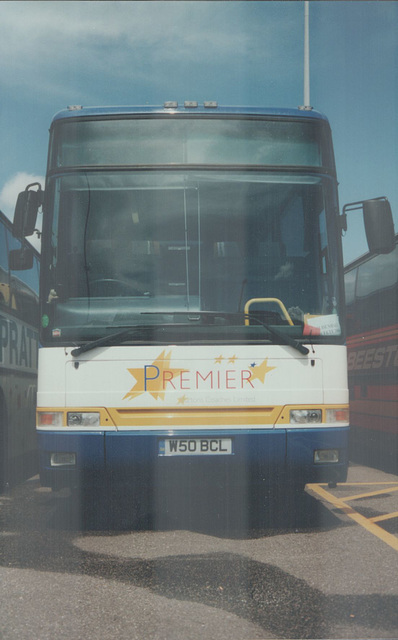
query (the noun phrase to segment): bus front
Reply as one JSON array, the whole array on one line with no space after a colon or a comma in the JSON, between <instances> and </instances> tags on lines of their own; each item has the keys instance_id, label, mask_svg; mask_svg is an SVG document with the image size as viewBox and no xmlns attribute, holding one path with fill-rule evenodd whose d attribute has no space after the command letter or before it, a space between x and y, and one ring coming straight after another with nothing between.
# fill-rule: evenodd
<instances>
[{"instance_id":1,"label":"bus front","mask_svg":"<svg viewBox=\"0 0 398 640\"><path fill-rule=\"evenodd\" d=\"M41 300L42 304L37 426L39 437L42 484L55 488L126 485L149 500L162 487L223 491L235 496L243 489L251 496L283 484L300 488L311 481L344 481L347 469L348 399L342 312L342 264L336 181L330 131L326 118L314 112L295 110L253 110L216 107L213 103L193 109L168 105L163 108L69 110L56 116L52 125L43 219Z\"/></svg>"}]
</instances>

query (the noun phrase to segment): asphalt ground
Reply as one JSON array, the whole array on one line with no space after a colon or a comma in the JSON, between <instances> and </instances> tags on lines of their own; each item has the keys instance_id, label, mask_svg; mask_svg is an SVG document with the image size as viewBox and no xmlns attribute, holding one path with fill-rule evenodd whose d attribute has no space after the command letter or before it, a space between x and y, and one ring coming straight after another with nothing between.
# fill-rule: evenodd
<instances>
[{"instance_id":1,"label":"asphalt ground","mask_svg":"<svg viewBox=\"0 0 398 640\"><path fill-rule=\"evenodd\" d=\"M398 637L397 601L398 589L397 567L398 477L369 468L353 465L350 469L347 483L333 488L323 485L308 485L304 495L263 505L264 516L256 526L251 525L245 515L214 509L189 510L175 517L155 522L150 529L144 521L131 524L126 514L116 526L105 528L106 512L98 521L65 492L53 493L39 485L36 476L0 498L0 639L5 640L83 639L88 640L165 640L299 638L381 639Z\"/></svg>"}]
</instances>

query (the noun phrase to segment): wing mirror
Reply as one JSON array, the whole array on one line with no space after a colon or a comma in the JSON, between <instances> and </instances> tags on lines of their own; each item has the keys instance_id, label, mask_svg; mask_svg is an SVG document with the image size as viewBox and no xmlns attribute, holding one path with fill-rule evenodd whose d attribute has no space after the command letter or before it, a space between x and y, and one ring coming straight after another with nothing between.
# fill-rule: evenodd
<instances>
[{"instance_id":1,"label":"wing mirror","mask_svg":"<svg viewBox=\"0 0 398 640\"><path fill-rule=\"evenodd\" d=\"M20 271L25 270L30 270L33 266L33 251L27 248L22 248L9 251L9 266L10 270Z\"/></svg>"},{"instance_id":2,"label":"wing mirror","mask_svg":"<svg viewBox=\"0 0 398 640\"><path fill-rule=\"evenodd\" d=\"M346 204L343 208L343 213L341 217L341 228L347 230L347 212L362 209L365 229L369 250L373 254L386 254L391 252L395 246L395 235L393 219L390 204L386 197L381 197L373 199Z\"/></svg>"},{"instance_id":3,"label":"wing mirror","mask_svg":"<svg viewBox=\"0 0 398 640\"><path fill-rule=\"evenodd\" d=\"M34 233L35 229L38 210L43 202L43 192L39 183L32 183L26 187L25 191L21 192L18 196L14 214L14 220L13 227L14 235L19 238L30 236ZM38 190L36 191L29 189L34 186L38 186Z\"/></svg>"}]
</instances>

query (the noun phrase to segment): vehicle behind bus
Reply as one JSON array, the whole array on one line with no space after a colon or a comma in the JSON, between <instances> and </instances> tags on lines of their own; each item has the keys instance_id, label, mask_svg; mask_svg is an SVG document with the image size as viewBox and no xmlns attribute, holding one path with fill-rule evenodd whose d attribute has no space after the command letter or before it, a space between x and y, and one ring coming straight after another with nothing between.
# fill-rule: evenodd
<instances>
[{"instance_id":1,"label":"vehicle behind bus","mask_svg":"<svg viewBox=\"0 0 398 640\"><path fill-rule=\"evenodd\" d=\"M11 222L0 211L0 453L0 492L37 471L37 451L35 425L36 393L37 389L37 361L39 302L38 298L39 278L39 255L27 242L17 238L13 235Z\"/></svg>"},{"instance_id":2,"label":"vehicle behind bus","mask_svg":"<svg viewBox=\"0 0 398 640\"><path fill-rule=\"evenodd\" d=\"M389 253L376 255L368 253L345 267L345 281L347 316L348 376L350 395L350 457L355 461L394 473L398 472L398 256L398 236L396 235L393 250Z\"/></svg>"}]
</instances>

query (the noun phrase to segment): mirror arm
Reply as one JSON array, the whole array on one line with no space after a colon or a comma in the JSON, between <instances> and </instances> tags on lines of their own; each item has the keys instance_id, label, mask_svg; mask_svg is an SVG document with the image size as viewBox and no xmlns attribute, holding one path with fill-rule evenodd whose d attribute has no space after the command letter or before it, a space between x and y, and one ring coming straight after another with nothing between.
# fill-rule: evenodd
<instances>
[{"instance_id":1,"label":"mirror arm","mask_svg":"<svg viewBox=\"0 0 398 640\"><path fill-rule=\"evenodd\" d=\"M38 203L38 207L42 206L44 198L44 192L40 183L38 182L33 182L35 183L28 184L25 189L25 191L29 191L31 187L37 186L38 188L36 192L37 194Z\"/></svg>"},{"instance_id":2,"label":"mirror arm","mask_svg":"<svg viewBox=\"0 0 398 640\"><path fill-rule=\"evenodd\" d=\"M339 219L341 233L343 236L345 231L346 232L348 227L347 220L347 212L358 210L363 210L363 201L358 201L356 202L348 203L343 206L343 211L339 218ZM385 199L383 198L374 198L377 199Z\"/></svg>"},{"instance_id":3,"label":"mirror arm","mask_svg":"<svg viewBox=\"0 0 398 640\"><path fill-rule=\"evenodd\" d=\"M343 213L341 217L345 216L346 218L346 212L357 210L363 210L363 206L365 201L358 201L356 202L348 203L343 206ZM377 201L387 201L387 198L384 196L380 196L382 197L372 198L372 200Z\"/></svg>"}]
</instances>

